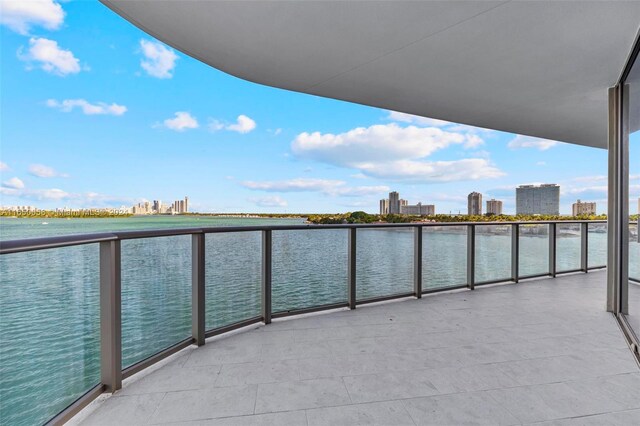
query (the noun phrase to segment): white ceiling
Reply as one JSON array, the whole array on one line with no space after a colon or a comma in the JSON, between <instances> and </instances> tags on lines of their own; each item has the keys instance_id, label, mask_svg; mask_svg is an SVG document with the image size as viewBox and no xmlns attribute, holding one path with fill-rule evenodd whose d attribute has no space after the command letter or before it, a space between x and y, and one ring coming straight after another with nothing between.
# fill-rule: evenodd
<instances>
[{"instance_id":1,"label":"white ceiling","mask_svg":"<svg viewBox=\"0 0 640 426\"><path fill-rule=\"evenodd\" d=\"M607 147L607 88L615 84L624 65L640 25L640 2L598 1L468 1L389 1L375 2L277 1L101 0L109 7L150 34L181 51L225 72L247 80L276 87L444 120L595 147Z\"/></svg>"}]
</instances>

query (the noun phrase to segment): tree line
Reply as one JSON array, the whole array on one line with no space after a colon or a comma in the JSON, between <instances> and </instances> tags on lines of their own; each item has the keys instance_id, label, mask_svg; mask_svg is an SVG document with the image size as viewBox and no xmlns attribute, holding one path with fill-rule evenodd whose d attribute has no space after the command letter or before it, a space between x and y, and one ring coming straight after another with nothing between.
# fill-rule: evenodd
<instances>
[{"instance_id":1,"label":"tree line","mask_svg":"<svg viewBox=\"0 0 640 426\"><path fill-rule=\"evenodd\" d=\"M523 221L556 221L579 220L607 220L607 215L586 215L572 216L550 215L496 215L492 214L478 215L451 215L439 214L427 216L390 214L384 215L374 214L370 214L363 211L358 211L341 214L326 214L308 215L307 222L315 224L347 224L388 223L436 222L500 222ZM637 215L633 215L629 219L637 221Z\"/></svg>"}]
</instances>

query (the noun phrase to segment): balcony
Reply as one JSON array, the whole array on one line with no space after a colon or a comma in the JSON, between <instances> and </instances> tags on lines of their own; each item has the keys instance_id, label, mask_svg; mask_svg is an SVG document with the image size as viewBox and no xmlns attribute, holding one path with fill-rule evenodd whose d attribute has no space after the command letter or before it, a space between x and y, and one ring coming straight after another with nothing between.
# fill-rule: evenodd
<instances>
[{"instance_id":1,"label":"balcony","mask_svg":"<svg viewBox=\"0 0 640 426\"><path fill-rule=\"evenodd\" d=\"M254 325L232 335L210 338L203 347L186 348L145 372L124 381L122 391L93 403L74 423L85 424L150 424L199 420L211 424L278 424L341 425L364 424L524 424L565 418L557 424L638 424L640 420L640 372L613 316L601 309L605 301L606 277L603 271L509 285L483 287L473 292L459 291L416 299L410 298L392 302L274 321L270 326Z\"/></svg>"},{"instance_id":2,"label":"balcony","mask_svg":"<svg viewBox=\"0 0 640 426\"><path fill-rule=\"evenodd\" d=\"M3 346L3 420L62 423L74 417L89 424L159 422L215 419L226 425L229 420L299 424L302 420L352 423L361 418L382 423L458 423L470 420L511 424L589 415L638 416L637 407L640 372L613 315L603 311L606 295L606 274L602 272L606 250L606 223L566 221L525 223L422 223L418 224L237 227L125 232L0 242L3 297ZM114 395L100 398L85 411L81 410L105 391ZM434 409L437 417L424 417Z\"/></svg>"}]
</instances>

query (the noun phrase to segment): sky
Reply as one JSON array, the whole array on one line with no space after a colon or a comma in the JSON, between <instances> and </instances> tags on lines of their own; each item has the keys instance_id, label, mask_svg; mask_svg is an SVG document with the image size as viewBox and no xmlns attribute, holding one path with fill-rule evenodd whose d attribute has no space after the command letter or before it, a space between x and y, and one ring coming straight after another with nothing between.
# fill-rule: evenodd
<instances>
[{"instance_id":1,"label":"sky","mask_svg":"<svg viewBox=\"0 0 640 426\"><path fill-rule=\"evenodd\" d=\"M334 213L361 210L377 214L380 199L393 189L411 203L435 204L437 213L465 213L468 192L482 192L484 200L495 198L504 201L504 213L515 213L515 187L520 184L555 183L561 185L561 214L569 214L576 199L598 202L598 213L606 213L607 151L482 129L257 85L218 71L159 42L95 1L1 1L1 8L0 205L32 205L40 208L73 207L118 207L156 198L168 203L189 195L191 210L205 212ZM634 161L637 144L632 143L631 196L635 200L640 194L640 161ZM630 211L636 213L637 203L631 202Z\"/></svg>"}]
</instances>

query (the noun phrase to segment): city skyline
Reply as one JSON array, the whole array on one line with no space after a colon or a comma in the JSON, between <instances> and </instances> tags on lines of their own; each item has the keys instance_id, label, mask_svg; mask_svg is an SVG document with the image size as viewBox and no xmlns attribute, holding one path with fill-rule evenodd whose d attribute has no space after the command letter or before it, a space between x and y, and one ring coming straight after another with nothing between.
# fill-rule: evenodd
<instances>
[{"instance_id":1,"label":"city skyline","mask_svg":"<svg viewBox=\"0 0 640 426\"><path fill-rule=\"evenodd\" d=\"M466 215L498 215L505 214L564 215L559 211L561 186L555 184L542 184L538 185L519 185L514 188L517 202L517 209L515 213L503 212L503 201L492 198L485 201L487 208L483 210L483 194L475 191L467 194L467 210ZM408 201L401 198L398 191L389 192L389 198L379 200L379 215L396 214L419 215L436 215L436 206L432 204L424 204L420 201L413 205L409 205ZM575 216L597 214L597 203L579 199L571 205L572 209L570 215ZM452 212L437 212L440 214L457 214ZM638 211L640 211L640 198L637 199Z\"/></svg>"},{"instance_id":2,"label":"city skyline","mask_svg":"<svg viewBox=\"0 0 640 426\"><path fill-rule=\"evenodd\" d=\"M380 194L397 188L407 200L425 200L436 205L439 212L465 212L470 190L503 201L504 213L515 212L515 196L511 188L521 184L554 181L562 186L560 213L571 214L572 203L578 198L597 202L599 213L606 212L606 151L462 125L264 87L226 75L160 43L94 2L59 3L63 14L57 24L48 26L22 15L22 27L1 25L3 73L3 100L12 108L3 108L0 192L2 205L34 205L40 208L71 207L114 207L145 202L145 194L153 193L163 199L175 199L187 188L194 200L193 211L206 212L325 213L364 210L375 214ZM632 163L631 199L640 196L640 171ZM566 158L571 158L572 167L566 167Z\"/></svg>"}]
</instances>

